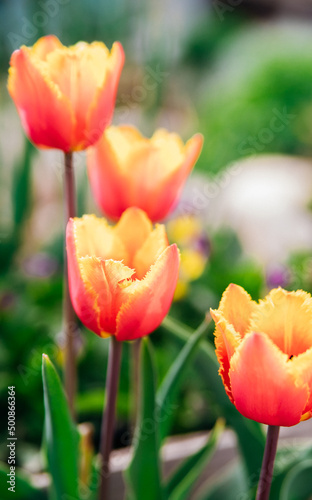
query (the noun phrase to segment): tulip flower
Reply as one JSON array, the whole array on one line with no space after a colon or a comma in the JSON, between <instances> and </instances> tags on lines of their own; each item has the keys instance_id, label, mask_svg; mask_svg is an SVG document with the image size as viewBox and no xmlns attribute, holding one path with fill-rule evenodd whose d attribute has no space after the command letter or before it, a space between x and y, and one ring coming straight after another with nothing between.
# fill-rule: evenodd
<instances>
[{"instance_id":1,"label":"tulip flower","mask_svg":"<svg viewBox=\"0 0 312 500\"><path fill-rule=\"evenodd\" d=\"M175 244L169 246L164 226L159 224L154 229L145 212L133 207L126 210L116 226L110 226L105 219L98 218L93 215L86 215L81 218L70 219L67 228L67 252L70 295L75 310L78 316L87 327L101 337L114 336L118 341L131 340L147 335L158 327L169 310L178 278L179 266L179 252Z\"/></svg>"},{"instance_id":2,"label":"tulip flower","mask_svg":"<svg viewBox=\"0 0 312 500\"><path fill-rule=\"evenodd\" d=\"M150 139L143 137L135 127L125 125L117 127L113 126L106 129L98 143L88 150L87 157L88 173L92 190L96 201L103 212L112 219L118 219L129 206L136 206L144 210L152 221L156 222L165 218L174 208L179 199L183 186L197 159L201 150L203 139L200 134L196 134L184 145L179 136L162 129L157 130Z\"/></svg>"},{"instance_id":3,"label":"tulip flower","mask_svg":"<svg viewBox=\"0 0 312 500\"><path fill-rule=\"evenodd\" d=\"M218 309L210 312L216 324L215 334L216 352L220 365L220 373L228 396L239 412L246 417L271 426L291 426L312 417L312 299L310 294L300 290L293 292L286 291L281 288L274 289L259 303L254 302L243 288L231 283L224 293Z\"/></svg>"},{"instance_id":4,"label":"tulip flower","mask_svg":"<svg viewBox=\"0 0 312 500\"><path fill-rule=\"evenodd\" d=\"M31 47L23 46L12 54L10 65L8 84L8 90L17 108L25 133L36 146L43 148L56 148L66 152L82 150L95 143L100 137L104 129L110 122L113 113L118 83L124 60L124 52L119 42L114 43L110 52L102 42L94 42L90 44L80 42L70 47L65 47L53 34L41 38Z\"/></svg>"}]
</instances>

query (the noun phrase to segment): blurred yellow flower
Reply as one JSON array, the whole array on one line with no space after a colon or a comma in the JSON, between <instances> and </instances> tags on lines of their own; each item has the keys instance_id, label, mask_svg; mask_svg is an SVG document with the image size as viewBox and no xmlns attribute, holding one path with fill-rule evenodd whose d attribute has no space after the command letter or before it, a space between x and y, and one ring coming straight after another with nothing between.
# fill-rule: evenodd
<instances>
[{"instance_id":1,"label":"blurred yellow flower","mask_svg":"<svg viewBox=\"0 0 312 500\"><path fill-rule=\"evenodd\" d=\"M180 273L181 277L188 281L192 281L197 279L201 276L204 271L207 261L207 257L197 250L195 250L190 248L186 248L182 250L181 257L181 268Z\"/></svg>"},{"instance_id":2,"label":"blurred yellow flower","mask_svg":"<svg viewBox=\"0 0 312 500\"><path fill-rule=\"evenodd\" d=\"M183 299L187 295L189 288L189 283L197 279L203 274L208 260L209 252L209 241L206 235L200 218L193 215L183 215L170 220L167 225L167 232L169 240L178 244L181 254L181 260L178 284L175 291L174 298L175 301Z\"/></svg>"},{"instance_id":3,"label":"blurred yellow flower","mask_svg":"<svg viewBox=\"0 0 312 500\"><path fill-rule=\"evenodd\" d=\"M201 222L199 218L192 215L184 215L170 220L167 225L169 237L172 241L178 242L183 245L188 245L196 238L200 238L203 232L203 228Z\"/></svg>"}]
</instances>

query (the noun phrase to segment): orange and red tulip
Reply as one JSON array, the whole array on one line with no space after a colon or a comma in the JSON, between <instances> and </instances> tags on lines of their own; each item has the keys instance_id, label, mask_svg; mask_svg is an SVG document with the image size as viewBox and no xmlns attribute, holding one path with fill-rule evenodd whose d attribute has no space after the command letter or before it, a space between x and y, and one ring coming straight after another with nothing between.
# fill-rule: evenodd
<instances>
[{"instance_id":1,"label":"orange and red tulip","mask_svg":"<svg viewBox=\"0 0 312 500\"><path fill-rule=\"evenodd\" d=\"M195 163L201 151L203 139L200 134L194 135L185 145L177 134L171 133L163 129L158 129L150 139L143 137L135 127L125 125L117 127L113 126L106 129L100 140L93 147L89 149L87 155L88 173L92 190L96 200L103 213L113 219L118 219L129 206L136 206L144 210L153 222L160 221L166 217L174 208L178 201L185 182Z\"/></svg>"},{"instance_id":2,"label":"orange and red tulip","mask_svg":"<svg viewBox=\"0 0 312 500\"><path fill-rule=\"evenodd\" d=\"M152 223L142 210L133 207L126 210L116 226L110 226L106 220L92 215L85 215L81 218L70 219L67 228L67 246L69 285L71 298L74 309L84 325L98 335L104 337L114 335L118 341L132 340L147 335L159 326L170 307L178 278L179 266L179 251L175 244L169 246L164 226L159 224L153 229Z\"/></svg>"},{"instance_id":3,"label":"orange and red tulip","mask_svg":"<svg viewBox=\"0 0 312 500\"><path fill-rule=\"evenodd\" d=\"M240 413L249 418L265 424L277 426L291 426L312 417L312 298L309 294L301 290L290 292L280 288L274 289L259 303L254 302L243 288L231 283L224 293L218 309L210 312L216 324L215 334L216 352L220 365L220 372L227 394Z\"/></svg>"},{"instance_id":4,"label":"orange and red tulip","mask_svg":"<svg viewBox=\"0 0 312 500\"><path fill-rule=\"evenodd\" d=\"M110 52L103 42L84 43L80 42L70 47L64 47L56 36L51 35L40 38L32 47L23 46L12 54L9 73L8 90L17 108L25 133L36 146L44 148L56 148L66 152L82 150L93 144L99 139L112 117L120 74L124 63L124 52L120 43L114 43Z\"/></svg>"}]
</instances>

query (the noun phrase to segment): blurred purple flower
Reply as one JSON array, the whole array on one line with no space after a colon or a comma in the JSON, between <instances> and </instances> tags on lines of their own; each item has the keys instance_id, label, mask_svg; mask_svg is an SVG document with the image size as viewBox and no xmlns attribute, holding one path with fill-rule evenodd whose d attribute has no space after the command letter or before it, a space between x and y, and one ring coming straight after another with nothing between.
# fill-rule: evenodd
<instances>
[{"instance_id":1,"label":"blurred purple flower","mask_svg":"<svg viewBox=\"0 0 312 500\"><path fill-rule=\"evenodd\" d=\"M283 288L287 286L289 284L290 280L290 273L288 269L284 266L280 264L275 264L268 269L266 273L266 279L267 287L270 289L279 287L279 286Z\"/></svg>"},{"instance_id":2,"label":"blurred purple flower","mask_svg":"<svg viewBox=\"0 0 312 500\"><path fill-rule=\"evenodd\" d=\"M22 264L23 271L29 276L39 278L47 278L52 276L57 271L58 267L58 261L54 258L48 254L44 253L38 253L33 255L32 255L24 260Z\"/></svg>"},{"instance_id":3,"label":"blurred purple flower","mask_svg":"<svg viewBox=\"0 0 312 500\"><path fill-rule=\"evenodd\" d=\"M9 292L3 292L0 296L0 310L8 310L12 308L15 305L16 301L16 296L13 292L7 291Z\"/></svg>"},{"instance_id":4,"label":"blurred purple flower","mask_svg":"<svg viewBox=\"0 0 312 500\"><path fill-rule=\"evenodd\" d=\"M204 256L208 258L210 256L211 250L211 243L209 237L204 234L203 233L200 237L195 240L194 245L194 250L198 251L200 253Z\"/></svg>"}]
</instances>

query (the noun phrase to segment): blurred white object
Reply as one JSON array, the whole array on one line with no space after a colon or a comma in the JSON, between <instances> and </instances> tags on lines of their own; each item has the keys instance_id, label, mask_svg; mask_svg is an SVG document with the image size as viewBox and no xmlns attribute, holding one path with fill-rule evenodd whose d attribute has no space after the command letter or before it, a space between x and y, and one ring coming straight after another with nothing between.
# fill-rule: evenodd
<instances>
[{"instance_id":1,"label":"blurred white object","mask_svg":"<svg viewBox=\"0 0 312 500\"><path fill-rule=\"evenodd\" d=\"M193 174L184 192L182 203L178 210L192 211L203 217L210 227L215 228L222 226L232 227L237 233L246 252L254 256L264 263L283 261L291 251L312 248L312 213L308 206L312 198L312 160L279 155L264 155L242 160L210 181L202 175Z\"/></svg>"}]
</instances>

